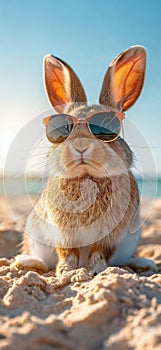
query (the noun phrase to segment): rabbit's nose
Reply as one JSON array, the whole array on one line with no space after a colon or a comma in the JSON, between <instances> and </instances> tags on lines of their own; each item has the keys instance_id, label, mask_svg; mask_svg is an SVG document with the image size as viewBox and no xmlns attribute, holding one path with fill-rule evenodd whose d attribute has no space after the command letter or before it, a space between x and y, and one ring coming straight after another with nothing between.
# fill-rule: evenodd
<instances>
[{"instance_id":1,"label":"rabbit's nose","mask_svg":"<svg viewBox=\"0 0 161 350\"><path fill-rule=\"evenodd\" d=\"M80 140L74 140L72 143L73 148L82 154L83 153L88 149L90 145L89 141L85 139L86 140L82 139L78 139Z\"/></svg>"},{"instance_id":2,"label":"rabbit's nose","mask_svg":"<svg viewBox=\"0 0 161 350\"><path fill-rule=\"evenodd\" d=\"M88 149L86 148L82 150L81 150L77 148L74 149L81 154L82 154Z\"/></svg>"}]
</instances>

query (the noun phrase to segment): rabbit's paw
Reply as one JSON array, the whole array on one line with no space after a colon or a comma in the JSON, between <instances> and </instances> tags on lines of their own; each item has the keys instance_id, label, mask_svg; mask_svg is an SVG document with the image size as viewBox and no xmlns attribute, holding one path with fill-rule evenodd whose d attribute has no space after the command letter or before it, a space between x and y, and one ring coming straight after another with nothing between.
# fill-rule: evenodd
<instances>
[{"instance_id":1,"label":"rabbit's paw","mask_svg":"<svg viewBox=\"0 0 161 350\"><path fill-rule=\"evenodd\" d=\"M56 274L57 278L62 279L62 278L67 276L67 275L71 276L73 270L75 270L78 266L78 260L76 255L75 254L71 254L62 259L60 257L60 259L57 266L56 270Z\"/></svg>"},{"instance_id":2,"label":"rabbit's paw","mask_svg":"<svg viewBox=\"0 0 161 350\"><path fill-rule=\"evenodd\" d=\"M23 255L17 255L14 259L14 260L11 265L12 267L16 267L20 269L34 270L37 271L46 272L48 271L48 267L44 262L42 259L32 256L28 255L21 254Z\"/></svg>"},{"instance_id":3,"label":"rabbit's paw","mask_svg":"<svg viewBox=\"0 0 161 350\"><path fill-rule=\"evenodd\" d=\"M57 278L62 279L62 278L67 276L68 275L66 274L71 275L71 270L74 270L78 268L78 253L77 249L69 249L57 248L57 253L59 258L58 263L56 269L56 274Z\"/></svg>"},{"instance_id":4,"label":"rabbit's paw","mask_svg":"<svg viewBox=\"0 0 161 350\"><path fill-rule=\"evenodd\" d=\"M71 278L71 282L83 282L90 281L92 278L93 277L91 273L89 272L88 271L86 268L80 268L76 270L75 269L73 276Z\"/></svg>"},{"instance_id":5,"label":"rabbit's paw","mask_svg":"<svg viewBox=\"0 0 161 350\"><path fill-rule=\"evenodd\" d=\"M146 258L138 257L133 257L129 262L127 265L129 267L133 270L137 272L139 272L151 270L155 272L158 272L158 268L154 261L151 260Z\"/></svg>"},{"instance_id":6,"label":"rabbit's paw","mask_svg":"<svg viewBox=\"0 0 161 350\"><path fill-rule=\"evenodd\" d=\"M88 268L89 271L92 276L96 276L97 274L101 272L107 268L107 264L105 260L103 258L98 252L95 252L91 255L89 263Z\"/></svg>"},{"instance_id":7,"label":"rabbit's paw","mask_svg":"<svg viewBox=\"0 0 161 350\"><path fill-rule=\"evenodd\" d=\"M73 268L69 265L67 264L59 263L57 266L56 271L56 275L58 279L61 279L68 276L71 276L73 272Z\"/></svg>"},{"instance_id":8,"label":"rabbit's paw","mask_svg":"<svg viewBox=\"0 0 161 350\"><path fill-rule=\"evenodd\" d=\"M68 283L83 282L90 281L92 279L92 275L84 268L80 268L69 270L63 268L63 272L61 273L58 269L57 276L58 280L65 284Z\"/></svg>"}]
</instances>

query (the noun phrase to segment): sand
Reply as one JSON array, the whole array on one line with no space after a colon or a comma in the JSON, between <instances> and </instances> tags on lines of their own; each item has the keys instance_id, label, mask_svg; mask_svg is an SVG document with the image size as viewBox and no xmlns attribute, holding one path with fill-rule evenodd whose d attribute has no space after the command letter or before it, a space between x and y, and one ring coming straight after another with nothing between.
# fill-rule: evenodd
<instances>
[{"instance_id":1,"label":"sand","mask_svg":"<svg viewBox=\"0 0 161 350\"><path fill-rule=\"evenodd\" d=\"M128 349L145 350L161 349L161 226L161 199L156 200L144 226L143 233L137 252L137 256L145 257L155 260L158 267L158 274L151 271L141 271L137 273L127 267L122 268L110 267L92 279L85 269L71 271L71 275L61 281L56 280L54 271L40 275L35 271L18 270L12 267L12 256L18 252L16 246L21 240L21 228L10 215L5 204L4 198L1 198L0 205L0 349L22 350L40 350L57 349L82 350L86 349L115 350L124 350ZM24 225L27 209L26 197L22 198L11 199L14 208L16 219ZM142 217L146 217L146 209L150 207L150 202L146 200L142 202Z\"/></svg>"}]
</instances>

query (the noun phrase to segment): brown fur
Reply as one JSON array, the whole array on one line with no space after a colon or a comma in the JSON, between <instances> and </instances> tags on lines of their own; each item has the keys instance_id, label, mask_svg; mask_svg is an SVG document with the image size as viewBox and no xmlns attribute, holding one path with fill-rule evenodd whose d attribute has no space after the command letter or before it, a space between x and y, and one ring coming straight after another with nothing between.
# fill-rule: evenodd
<instances>
[{"instance_id":1,"label":"brown fur","mask_svg":"<svg viewBox=\"0 0 161 350\"><path fill-rule=\"evenodd\" d=\"M131 185L130 198L129 204L126 212L119 225L114 228L109 235L108 235L100 241L96 242L92 247L90 255L94 252L99 252L107 263L109 260L112 256L117 246L117 242L119 241L120 237L120 233L124 231L127 225L127 222L133 218L134 213L138 207L139 203L139 195L136 181L132 174L130 174L130 181Z\"/></svg>"},{"instance_id":2,"label":"brown fur","mask_svg":"<svg viewBox=\"0 0 161 350\"><path fill-rule=\"evenodd\" d=\"M104 179L97 178L93 178L88 175L82 178L62 179L58 180L57 178L55 184L55 179L49 179L46 191L48 199L48 203L52 203L52 205L49 204L49 209L51 213L55 220L56 225L62 229L62 230L69 227L72 229L73 228L90 225L97 220L103 215L109 206L112 193L111 182L110 178L102 178ZM67 199L70 203L75 202L81 197L80 185L82 180L83 181L87 179L89 179L96 183L99 189L99 193L97 194L95 202L87 209L82 212L74 213L67 210L63 210L65 205L62 199L63 197ZM62 201L61 209L59 209ZM56 193L57 195L52 196Z\"/></svg>"},{"instance_id":3,"label":"brown fur","mask_svg":"<svg viewBox=\"0 0 161 350\"><path fill-rule=\"evenodd\" d=\"M28 243L29 240L29 236L26 234L24 234L22 243L21 248L21 253L23 254L30 255L29 248L29 241Z\"/></svg>"}]
</instances>

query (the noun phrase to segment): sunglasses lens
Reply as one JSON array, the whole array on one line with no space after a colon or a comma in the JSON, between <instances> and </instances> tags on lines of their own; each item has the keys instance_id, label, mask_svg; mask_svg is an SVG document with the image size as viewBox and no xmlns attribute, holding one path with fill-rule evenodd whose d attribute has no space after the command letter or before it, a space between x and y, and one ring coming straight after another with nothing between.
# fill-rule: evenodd
<instances>
[{"instance_id":1,"label":"sunglasses lens","mask_svg":"<svg viewBox=\"0 0 161 350\"><path fill-rule=\"evenodd\" d=\"M106 111L104 112L97 113L92 116L89 121L89 126L92 133L98 138L104 141L111 141L118 137L121 127L120 121L114 111Z\"/></svg>"},{"instance_id":2,"label":"sunglasses lens","mask_svg":"<svg viewBox=\"0 0 161 350\"><path fill-rule=\"evenodd\" d=\"M49 120L48 124L46 126L46 133L48 140L52 143L61 143L65 141L70 134L73 128L73 126L74 124L72 119L71 116L64 114L59 114L61 115L56 115L51 117Z\"/></svg>"}]
</instances>

